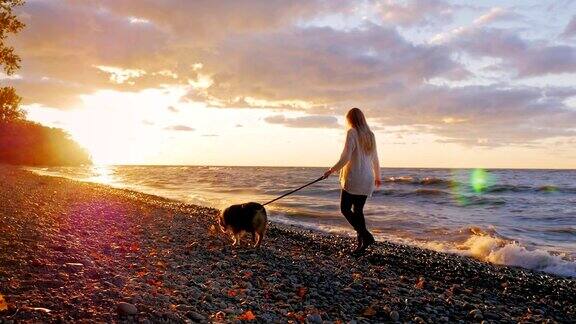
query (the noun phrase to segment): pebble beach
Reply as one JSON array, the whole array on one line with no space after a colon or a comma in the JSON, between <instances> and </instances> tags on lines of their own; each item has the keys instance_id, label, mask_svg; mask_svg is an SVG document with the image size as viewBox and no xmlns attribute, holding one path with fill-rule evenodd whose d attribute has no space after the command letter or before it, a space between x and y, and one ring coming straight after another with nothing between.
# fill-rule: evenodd
<instances>
[{"instance_id":1,"label":"pebble beach","mask_svg":"<svg viewBox=\"0 0 576 324\"><path fill-rule=\"evenodd\" d=\"M337 323L370 323L393 322L424 323L574 323L576 319L576 280L518 268L492 265L469 258L380 241L365 256L353 257L349 254L355 242L353 238L271 223L261 249L250 248L246 237L241 247L232 247L230 239L222 235L214 226L217 210L178 202L150 195L55 177L40 176L16 167L0 166L0 323L75 322L201 323L216 322Z\"/></svg>"}]
</instances>

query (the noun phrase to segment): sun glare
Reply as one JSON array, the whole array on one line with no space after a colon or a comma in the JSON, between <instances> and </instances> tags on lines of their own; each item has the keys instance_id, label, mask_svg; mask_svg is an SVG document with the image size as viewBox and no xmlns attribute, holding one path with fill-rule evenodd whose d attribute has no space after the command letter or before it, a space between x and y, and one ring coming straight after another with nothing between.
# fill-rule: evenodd
<instances>
[{"instance_id":1,"label":"sun glare","mask_svg":"<svg viewBox=\"0 0 576 324\"><path fill-rule=\"evenodd\" d=\"M161 128L155 127L170 122L162 108L170 106L181 94L181 89L168 89L166 90L148 90L136 93L124 93L113 91L99 91L93 94L82 97L84 108L78 109L71 113L66 127L74 139L88 150L95 164L132 164L145 160L156 153L155 149L161 146L163 139L160 133Z\"/></svg>"}]
</instances>

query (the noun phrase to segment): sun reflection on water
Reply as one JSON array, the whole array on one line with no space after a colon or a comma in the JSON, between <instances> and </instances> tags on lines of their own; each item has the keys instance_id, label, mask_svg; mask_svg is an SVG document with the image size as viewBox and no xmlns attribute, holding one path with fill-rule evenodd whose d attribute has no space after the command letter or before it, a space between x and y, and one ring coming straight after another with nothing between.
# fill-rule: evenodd
<instances>
[{"instance_id":1,"label":"sun reflection on water","mask_svg":"<svg viewBox=\"0 0 576 324\"><path fill-rule=\"evenodd\" d=\"M87 181L95 182L103 184L108 184L108 185L112 184L116 182L115 172L112 166L108 165L93 165L91 169L92 176Z\"/></svg>"}]
</instances>

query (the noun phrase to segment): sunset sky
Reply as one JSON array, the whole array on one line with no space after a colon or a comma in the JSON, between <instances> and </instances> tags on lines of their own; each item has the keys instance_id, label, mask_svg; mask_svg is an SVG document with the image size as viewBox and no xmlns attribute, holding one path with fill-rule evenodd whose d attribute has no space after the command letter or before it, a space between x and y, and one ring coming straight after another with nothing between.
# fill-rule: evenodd
<instances>
[{"instance_id":1,"label":"sunset sky","mask_svg":"<svg viewBox=\"0 0 576 324\"><path fill-rule=\"evenodd\" d=\"M96 163L309 166L331 166L338 158L344 138L343 115L351 106L363 108L376 135L382 166L407 167L503 167L576 168L576 0L467 1L417 0L400 1L384 0L227 1L151 0L29 0L18 11L27 28L9 40L22 58L22 69L11 78L0 74L1 85L14 85L23 98L28 118L50 126L64 128L91 153Z\"/></svg>"}]
</instances>

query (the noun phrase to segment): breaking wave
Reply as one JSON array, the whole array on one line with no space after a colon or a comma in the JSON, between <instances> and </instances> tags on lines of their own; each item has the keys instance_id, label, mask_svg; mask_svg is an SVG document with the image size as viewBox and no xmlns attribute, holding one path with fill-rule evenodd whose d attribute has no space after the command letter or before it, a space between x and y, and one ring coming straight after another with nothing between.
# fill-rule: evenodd
<instances>
[{"instance_id":1,"label":"breaking wave","mask_svg":"<svg viewBox=\"0 0 576 324\"><path fill-rule=\"evenodd\" d=\"M546 251L538 249L530 250L516 242L488 235L473 235L463 243L457 246L458 251L462 254L471 256L480 260L501 265L515 266L544 272L564 276L576 277L576 262L572 261L566 260L559 255L554 255Z\"/></svg>"},{"instance_id":2,"label":"breaking wave","mask_svg":"<svg viewBox=\"0 0 576 324\"><path fill-rule=\"evenodd\" d=\"M556 255L544 250L538 249L530 249L515 241L500 236L494 228L482 229L476 226L470 226L452 234L458 241L449 242L429 241L417 241L409 239L403 239L395 240L394 238L386 237L389 240L442 252L457 254L472 257L482 261L500 265L513 266L520 267L532 270L568 277L576 277L576 260L571 260L569 256L558 254Z\"/></svg>"}]
</instances>

